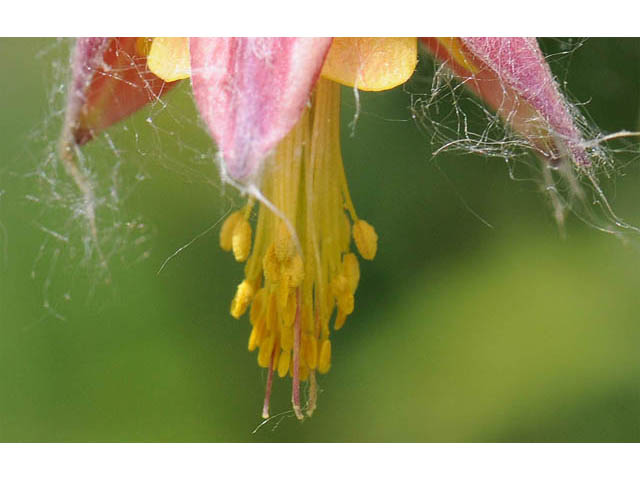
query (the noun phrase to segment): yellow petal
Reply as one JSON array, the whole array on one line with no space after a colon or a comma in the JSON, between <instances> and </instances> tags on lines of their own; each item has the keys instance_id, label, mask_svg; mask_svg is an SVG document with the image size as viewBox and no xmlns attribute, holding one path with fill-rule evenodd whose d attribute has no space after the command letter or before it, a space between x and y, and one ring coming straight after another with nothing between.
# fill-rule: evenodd
<instances>
[{"instance_id":1,"label":"yellow petal","mask_svg":"<svg viewBox=\"0 0 640 480\"><path fill-rule=\"evenodd\" d=\"M417 39L413 37L352 37L348 38L335 38L325 61L322 72L322 76L331 80L366 91L378 91L390 89L407 81L414 72L417 62Z\"/></svg>"},{"instance_id":2,"label":"yellow petal","mask_svg":"<svg viewBox=\"0 0 640 480\"><path fill-rule=\"evenodd\" d=\"M189 42L188 38L184 37L156 37L153 41L147 59L147 65L150 71L167 82L170 82L190 77L190 65Z\"/></svg>"}]
</instances>

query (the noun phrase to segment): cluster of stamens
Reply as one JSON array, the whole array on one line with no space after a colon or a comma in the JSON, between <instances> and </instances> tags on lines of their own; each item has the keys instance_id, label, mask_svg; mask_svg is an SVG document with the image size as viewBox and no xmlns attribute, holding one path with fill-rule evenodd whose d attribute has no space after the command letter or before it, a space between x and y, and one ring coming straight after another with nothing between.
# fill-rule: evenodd
<instances>
[{"instance_id":1,"label":"cluster of stamens","mask_svg":"<svg viewBox=\"0 0 640 480\"><path fill-rule=\"evenodd\" d=\"M268 371L263 417L269 417L269 401L274 372L284 378L288 373L292 378L292 405L297 418L303 417L300 399L300 382L308 382L307 416L315 410L317 393L316 372L323 374L329 371L331 364L330 320L335 314L334 329L340 329L354 309L354 295L360 279L360 267L355 254L349 251L352 237L360 256L369 260L374 258L377 248L377 235L371 225L357 217L348 192L340 151L339 136L339 85L327 80L319 80L312 105L289 135L280 143L262 178L261 191L268 202L260 202L254 245L250 221L255 201L252 197L246 207L229 215L220 231L220 245L224 250L232 251L237 261L246 262L244 279L238 286L230 310L232 317L239 318L248 310L252 328L248 344L249 351L258 350L257 363Z\"/></svg>"}]
</instances>

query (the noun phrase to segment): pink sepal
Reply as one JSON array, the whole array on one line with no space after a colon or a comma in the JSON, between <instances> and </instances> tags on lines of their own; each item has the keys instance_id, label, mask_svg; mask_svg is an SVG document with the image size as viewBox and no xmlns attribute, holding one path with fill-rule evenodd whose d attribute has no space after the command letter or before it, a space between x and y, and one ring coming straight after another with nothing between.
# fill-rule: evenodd
<instances>
[{"instance_id":1,"label":"pink sepal","mask_svg":"<svg viewBox=\"0 0 640 480\"><path fill-rule=\"evenodd\" d=\"M63 137L65 143L84 144L110 125L130 115L148 103L155 101L178 82L166 83L149 71L146 65L146 55L139 52L138 37L86 37L77 39L72 59L72 78L69 88Z\"/></svg>"},{"instance_id":2,"label":"pink sepal","mask_svg":"<svg viewBox=\"0 0 640 480\"><path fill-rule=\"evenodd\" d=\"M561 93L535 38L515 37L461 37L464 55L476 71L471 72L468 67L460 64L433 38L426 38L422 41L436 57L444 61L467 86L505 119L515 131L527 138L537 151L551 162L557 162L569 156L576 165L585 166L590 163L585 150L582 135L576 126L568 104Z\"/></svg>"},{"instance_id":3,"label":"pink sepal","mask_svg":"<svg viewBox=\"0 0 640 480\"><path fill-rule=\"evenodd\" d=\"M299 119L309 100L312 89L318 77L331 42L331 38L191 38L190 46L193 92L198 109L218 147L226 173L234 180L241 182L249 182L259 173L264 159L286 135Z\"/></svg>"}]
</instances>

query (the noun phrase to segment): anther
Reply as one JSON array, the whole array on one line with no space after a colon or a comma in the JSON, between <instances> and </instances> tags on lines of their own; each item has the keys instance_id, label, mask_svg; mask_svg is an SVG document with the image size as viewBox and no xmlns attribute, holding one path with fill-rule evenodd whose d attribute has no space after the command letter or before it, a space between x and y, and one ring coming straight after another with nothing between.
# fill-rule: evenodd
<instances>
[{"instance_id":1,"label":"anther","mask_svg":"<svg viewBox=\"0 0 640 480\"><path fill-rule=\"evenodd\" d=\"M293 348L294 336L293 326L286 327L286 326L281 329L281 340L280 338L281 348L285 351L289 351Z\"/></svg>"},{"instance_id":2,"label":"anther","mask_svg":"<svg viewBox=\"0 0 640 480\"><path fill-rule=\"evenodd\" d=\"M359 263L355 254L351 253L344 254L342 267L343 273L347 280L351 291L353 294L356 290L360 279L360 274Z\"/></svg>"},{"instance_id":3,"label":"anther","mask_svg":"<svg viewBox=\"0 0 640 480\"><path fill-rule=\"evenodd\" d=\"M317 368L321 374L325 374L329 371L331 364L331 344L329 339L325 339L322 343L320 349Z\"/></svg>"},{"instance_id":4,"label":"anther","mask_svg":"<svg viewBox=\"0 0 640 480\"><path fill-rule=\"evenodd\" d=\"M260 347L258 355L258 366L265 368L269 367L274 348L274 343L275 339L272 335L266 339Z\"/></svg>"},{"instance_id":5,"label":"anther","mask_svg":"<svg viewBox=\"0 0 640 480\"><path fill-rule=\"evenodd\" d=\"M338 330L342 328L346 320L347 314L341 310L338 310L334 324L334 330Z\"/></svg>"},{"instance_id":6,"label":"anther","mask_svg":"<svg viewBox=\"0 0 640 480\"><path fill-rule=\"evenodd\" d=\"M354 309L354 303L355 303L353 294L346 292L336 298L339 311L345 313L343 314L348 315L352 313Z\"/></svg>"},{"instance_id":7,"label":"anther","mask_svg":"<svg viewBox=\"0 0 640 480\"><path fill-rule=\"evenodd\" d=\"M282 378L286 376L289 370L291 354L288 350L281 352L277 368L279 377Z\"/></svg>"},{"instance_id":8,"label":"anther","mask_svg":"<svg viewBox=\"0 0 640 480\"><path fill-rule=\"evenodd\" d=\"M244 262L248 258L251 248L252 229L249 223L245 218L241 218L234 227L232 237L232 248L235 259L239 262Z\"/></svg>"},{"instance_id":9,"label":"anther","mask_svg":"<svg viewBox=\"0 0 640 480\"><path fill-rule=\"evenodd\" d=\"M378 236L374 228L364 220L358 219L353 226L352 234L357 248L362 257L367 260L371 260L375 257L377 250L377 246Z\"/></svg>"},{"instance_id":10,"label":"anther","mask_svg":"<svg viewBox=\"0 0 640 480\"><path fill-rule=\"evenodd\" d=\"M314 336L310 335L303 335L303 348L304 358L307 365L310 369L315 369L317 366L317 357L318 351L317 344L317 340Z\"/></svg>"},{"instance_id":11,"label":"anther","mask_svg":"<svg viewBox=\"0 0 640 480\"><path fill-rule=\"evenodd\" d=\"M287 306L284 312L283 319L283 323L282 321L284 327L292 327L294 323L296 315L296 310L297 306L296 297L295 293L290 293L287 303Z\"/></svg>"},{"instance_id":12,"label":"anther","mask_svg":"<svg viewBox=\"0 0 640 480\"><path fill-rule=\"evenodd\" d=\"M245 278L238 286L237 289L236 294L231 304L230 313L234 318L238 318L243 315L246 311L252 299L254 294L254 289Z\"/></svg>"},{"instance_id":13,"label":"anther","mask_svg":"<svg viewBox=\"0 0 640 480\"><path fill-rule=\"evenodd\" d=\"M260 346L264 337L266 329L266 323L263 317L258 320L258 322L252 329L249 339L248 348L249 351L253 351Z\"/></svg>"},{"instance_id":14,"label":"anther","mask_svg":"<svg viewBox=\"0 0 640 480\"><path fill-rule=\"evenodd\" d=\"M250 334L248 344L248 349L250 352L255 350L256 349L258 345L257 338L258 334L257 331L257 327L254 326Z\"/></svg>"},{"instance_id":15,"label":"anther","mask_svg":"<svg viewBox=\"0 0 640 480\"><path fill-rule=\"evenodd\" d=\"M284 222L280 222L277 230L275 242L275 252L277 257L280 262L283 262L289 259L294 253L294 245L292 239L291 234L288 229Z\"/></svg>"},{"instance_id":16,"label":"anther","mask_svg":"<svg viewBox=\"0 0 640 480\"><path fill-rule=\"evenodd\" d=\"M276 283L280 280L280 263L277 258L275 251L275 246L272 244L267 250L265 255L263 259L263 268L265 277L268 281Z\"/></svg>"},{"instance_id":17,"label":"anther","mask_svg":"<svg viewBox=\"0 0 640 480\"><path fill-rule=\"evenodd\" d=\"M220 231L220 245L223 250L227 251L231 251L232 247L232 238L234 229L237 223L242 217L242 212L236 211L227 217L227 218L224 222Z\"/></svg>"},{"instance_id":18,"label":"anther","mask_svg":"<svg viewBox=\"0 0 640 480\"><path fill-rule=\"evenodd\" d=\"M289 286L292 288L296 288L301 285L304 278L304 266L303 261L300 255L295 255L289 260L287 268L287 272L289 276Z\"/></svg>"},{"instance_id":19,"label":"anther","mask_svg":"<svg viewBox=\"0 0 640 480\"><path fill-rule=\"evenodd\" d=\"M272 293L267 300L266 313L266 325L267 329L271 332L275 331L278 317L277 302L276 296Z\"/></svg>"},{"instance_id":20,"label":"anther","mask_svg":"<svg viewBox=\"0 0 640 480\"><path fill-rule=\"evenodd\" d=\"M255 325L259 318L263 313L267 296L266 288L261 288L255 295L251 304L250 315L250 324Z\"/></svg>"},{"instance_id":21,"label":"anther","mask_svg":"<svg viewBox=\"0 0 640 480\"><path fill-rule=\"evenodd\" d=\"M349 287L349 283L346 277L342 274L338 274L332 279L331 283L332 291L333 295L337 298L350 291Z\"/></svg>"}]
</instances>

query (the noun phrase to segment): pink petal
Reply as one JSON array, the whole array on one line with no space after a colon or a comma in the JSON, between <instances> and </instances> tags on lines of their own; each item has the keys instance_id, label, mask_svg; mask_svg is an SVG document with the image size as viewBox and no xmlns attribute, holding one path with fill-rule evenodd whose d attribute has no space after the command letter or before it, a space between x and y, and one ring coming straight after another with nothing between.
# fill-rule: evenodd
<instances>
[{"instance_id":1,"label":"pink petal","mask_svg":"<svg viewBox=\"0 0 640 480\"><path fill-rule=\"evenodd\" d=\"M570 112L570 107L562 95L535 38L515 37L461 37L464 55L477 70L473 73L450 56L444 48L440 48L436 39L423 39L423 43L439 58L446 61L448 66L477 94L507 120L516 131L530 140L543 155L553 162L568 155L577 165L586 166L590 163L583 145L583 140Z\"/></svg>"},{"instance_id":2,"label":"pink petal","mask_svg":"<svg viewBox=\"0 0 640 480\"><path fill-rule=\"evenodd\" d=\"M193 93L199 110L217 144L227 174L234 180L245 182L252 180L259 172L265 157L291 129L299 119L307 103L331 43L331 38L191 38L190 45Z\"/></svg>"},{"instance_id":3,"label":"pink petal","mask_svg":"<svg viewBox=\"0 0 640 480\"><path fill-rule=\"evenodd\" d=\"M130 115L148 103L156 100L178 82L166 83L149 71L146 65L146 54L140 50L140 39L136 37L88 37L77 39L72 61L72 78L69 90L63 138L64 143L84 144L110 125Z\"/></svg>"}]
</instances>

